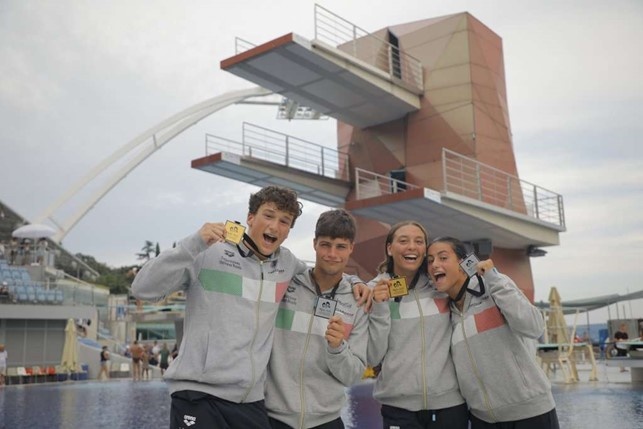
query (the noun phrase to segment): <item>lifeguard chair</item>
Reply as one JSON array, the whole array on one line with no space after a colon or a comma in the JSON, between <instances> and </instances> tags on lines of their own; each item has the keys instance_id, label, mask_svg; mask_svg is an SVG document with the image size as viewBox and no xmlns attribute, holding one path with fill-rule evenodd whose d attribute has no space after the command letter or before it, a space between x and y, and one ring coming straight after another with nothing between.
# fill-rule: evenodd
<instances>
[{"instance_id":1,"label":"lifeguard chair","mask_svg":"<svg viewBox=\"0 0 643 429\"><path fill-rule=\"evenodd\" d=\"M538 354L543 368L548 375L558 365L562 370L565 383L573 383L579 381L578 373L576 365L576 351L586 352L591 364L590 381L598 381L596 363L591 342L575 342L577 321L579 310L577 309L575 314L574 323L570 332L565 319L560 296L556 287L551 287L549 298L550 308L545 310L546 320L546 326L543 341L538 347Z\"/></svg>"}]
</instances>

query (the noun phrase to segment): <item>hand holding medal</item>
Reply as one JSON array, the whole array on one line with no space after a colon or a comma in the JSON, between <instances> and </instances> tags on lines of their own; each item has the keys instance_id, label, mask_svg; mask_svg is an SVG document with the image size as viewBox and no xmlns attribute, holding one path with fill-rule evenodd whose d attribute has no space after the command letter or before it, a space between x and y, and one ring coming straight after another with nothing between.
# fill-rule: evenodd
<instances>
[{"instance_id":1,"label":"hand holding medal","mask_svg":"<svg viewBox=\"0 0 643 429\"><path fill-rule=\"evenodd\" d=\"M217 242L224 241L225 232L223 223L205 223L199 231L199 234L204 243L205 243L209 246Z\"/></svg>"},{"instance_id":2,"label":"hand holding medal","mask_svg":"<svg viewBox=\"0 0 643 429\"><path fill-rule=\"evenodd\" d=\"M382 302L386 301L390 298L389 291L389 282L385 279L380 279L373 289L373 293L372 298L375 302Z\"/></svg>"},{"instance_id":3,"label":"hand holding medal","mask_svg":"<svg viewBox=\"0 0 643 429\"><path fill-rule=\"evenodd\" d=\"M326 340L327 340L330 347L335 348L339 347L344 339L345 332L343 319L338 315L334 315L329 319L329 323L325 335Z\"/></svg>"}]
</instances>

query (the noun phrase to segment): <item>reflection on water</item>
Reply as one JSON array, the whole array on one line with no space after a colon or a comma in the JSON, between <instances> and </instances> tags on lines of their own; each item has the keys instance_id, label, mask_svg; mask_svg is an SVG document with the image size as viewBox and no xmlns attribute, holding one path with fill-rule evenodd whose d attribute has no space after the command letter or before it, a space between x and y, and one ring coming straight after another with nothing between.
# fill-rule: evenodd
<instances>
[{"instance_id":1,"label":"reflection on water","mask_svg":"<svg viewBox=\"0 0 643 429\"><path fill-rule=\"evenodd\" d=\"M621 384L604 384L594 388L591 384L581 385L554 385L554 394L561 428L593 428L597 429L610 428L622 428L643 429L643 385Z\"/></svg>"},{"instance_id":2,"label":"reflection on water","mask_svg":"<svg viewBox=\"0 0 643 429\"><path fill-rule=\"evenodd\" d=\"M4 396L4 422L0 419L0 428L135 428L168 427L170 398L163 382L157 381L135 383L128 381L116 381L112 382L78 382L37 385L16 386L0 389L0 397Z\"/></svg>"},{"instance_id":3,"label":"reflection on water","mask_svg":"<svg viewBox=\"0 0 643 429\"><path fill-rule=\"evenodd\" d=\"M134 383L128 380L115 380L108 382L70 382L41 385L11 386L0 389L0 428L162 428L168 426L170 401L166 387L161 380ZM583 383L576 385L554 385L554 391L561 428L612 428L643 429L643 385L626 383L598 384ZM379 404L371 398L372 384L368 382L349 389L349 402L342 415L348 429L382 429Z\"/></svg>"}]
</instances>

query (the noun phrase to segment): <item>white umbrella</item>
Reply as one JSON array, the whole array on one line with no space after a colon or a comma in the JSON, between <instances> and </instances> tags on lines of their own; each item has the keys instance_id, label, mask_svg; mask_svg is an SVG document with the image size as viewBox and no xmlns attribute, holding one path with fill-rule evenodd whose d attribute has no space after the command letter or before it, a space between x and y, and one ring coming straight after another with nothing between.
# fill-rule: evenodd
<instances>
[{"instance_id":1,"label":"white umbrella","mask_svg":"<svg viewBox=\"0 0 643 429\"><path fill-rule=\"evenodd\" d=\"M61 365L68 373L73 373L78 372L78 346L76 330L76 326L73 319L68 319L65 331L65 341L62 354Z\"/></svg>"},{"instance_id":2,"label":"white umbrella","mask_svg":"<svg viewBox=\"0 0 643 429\"><path fill-rule=\"evenodd\" d=\"M47 225L43 224L29 224L20 227L13 231L12 234L13 237L22 238L30 238L34 239L39 238L45 238L50 237L56 234L56 231L51 227Z\"/></svg>"}]
</instances>

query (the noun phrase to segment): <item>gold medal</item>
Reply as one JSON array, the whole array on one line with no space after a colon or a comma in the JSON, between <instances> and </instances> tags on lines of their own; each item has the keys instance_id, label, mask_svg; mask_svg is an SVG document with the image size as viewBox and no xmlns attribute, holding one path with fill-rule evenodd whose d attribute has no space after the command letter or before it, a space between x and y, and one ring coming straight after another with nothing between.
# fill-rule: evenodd
<instances>
[{"instance_id":1,"label":"gold medal","mask_svg":"<svg viewBox=\"0 0 643 429\"><path fill-rule=\"evenodd\" d=\"M239 244L243 238L245 231L245 227L235 222L229 220L225 222L226 240L230 242L235 244Z\"/></svg>"},{"instance_id":2,"label":"gold medal","mask_svg":"<svg viewBox=\"0 0 643 429\"><path fill-rule=\"evenodd\" d=\"M405 277L398 277L390 279L389 284L389 296L392 298L408 295L409 291L407 286Z\"/></svg>"}]
</instances>

